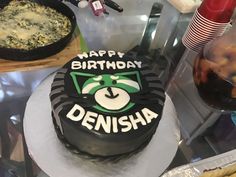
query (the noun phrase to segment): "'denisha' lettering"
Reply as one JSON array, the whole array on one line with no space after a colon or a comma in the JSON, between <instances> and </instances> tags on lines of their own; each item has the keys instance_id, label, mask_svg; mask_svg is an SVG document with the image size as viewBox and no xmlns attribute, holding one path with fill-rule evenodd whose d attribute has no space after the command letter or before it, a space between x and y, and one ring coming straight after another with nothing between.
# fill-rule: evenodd
<instances>
[{"instance_id":1,"label":"'denisha' lettering","mask_svg":"<svg viewBox=\"0 0 236 177\"><path fill-rule=\"evenodd\" d=\"M66 117L74 121L81 121L81 125L91 130L93 129L98 131L102 129L107 133L127 132L133 129L134 130L138 129L139 124L140 125L144 125L143 126L148 124L151 123L152 119L156 119L158 116L158 114L154 112L147 108L143 108L141 111L137 112L132 115L129 115L120 117L106 116L95 112L87 111L84 108L77 104L75 104L71 110L67 113Z\"/></svg>"}]
</instances>

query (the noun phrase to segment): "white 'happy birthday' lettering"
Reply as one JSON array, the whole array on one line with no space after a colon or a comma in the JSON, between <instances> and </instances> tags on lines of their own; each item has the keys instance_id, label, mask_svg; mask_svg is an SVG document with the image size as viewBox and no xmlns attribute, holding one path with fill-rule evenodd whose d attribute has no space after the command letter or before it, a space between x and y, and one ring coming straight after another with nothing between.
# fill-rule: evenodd
<instances>
[{"instance_id":1,"label":"white 'happy birthday' lettering","mask_svg":"<svg viewBox=\"0 0 236 177\"><path fill-rule=\"evenodd\" d=\"M96 61L91 60L85 61L76 61L76 60L71 63L71 69L75 70L82 69L89 69L87 70L96 69L94 70L98 69L103 70L106 68L107 69L114 69L112 70L119 69L123 69L128 68L126 69L133 68L141 68L141 61L104 61L106 60Z\"/></svg>"},{"instance_id":2,"label":"white 'happy birthday' lettering","mask_svg":"<svg viewBox=\"0 0 236 177\"><path fill-rule=\"evenodd\" d=\"M107 57L112 57L116 55L120 56L119 57L119 58L123 58L124 54L124 53L112 51L112 50L107 51L103 50L99 50L98 52L94 51L90 51L89 53L84 52L81 54L76 55L81 59L87 58L90 57L100 57L98 56L102 57L106 54L109 56Z\"/></svg>"},{"instance_id":3,"label":"white 'happy birthday' lettering","mask_svg":"<svg viewBox=\"0 0 236 177\"><path fill-rule=\"evenodd\" d=\"M71 65L71 69L74 70L83 69L87 69L89 70L94 69L94 70L98 69L102 70L107 69L111 69L115 70L120 69L139 68L141 68L142 62L140 61L117 61L101 60L97 61L93 60L84 60L87 59L89 57L101 57L107 54L109 58L115 55L118 55L119 58L123 58L124 54L124 53L112 51L108 51L100 50L98 52L92 51L91 51L88 53L86 53L78 54L78 60L76 60L72 61Z\"/></svg>"}]
</instances>

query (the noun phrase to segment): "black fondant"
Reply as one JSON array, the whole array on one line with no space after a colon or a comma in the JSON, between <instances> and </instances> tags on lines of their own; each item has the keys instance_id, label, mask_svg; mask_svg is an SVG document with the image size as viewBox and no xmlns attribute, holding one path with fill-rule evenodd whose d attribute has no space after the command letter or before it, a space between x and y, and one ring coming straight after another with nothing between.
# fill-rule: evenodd
<instances>
[{"instance_id":1,"label":"black fondant","mask_svg":"<svg viewBox=\"0 0 236 177\"><path fill-rule=\"evenodd\" d=\"M135 61L141 61L143 68L132 68L115 70L111 69L105 69L101 70L95 69L78 69L77 72L86 73L97 75L108 74L113 75L117 73L128 72L139 72L141 83L141 90L135 93L130 94L130 100L135 103L129 110L122 111L118 113L114 112L106 112L99 110L95 107L96 102L94 99L93 95L79 94L75 87L75 85L70 74L73 70L71 68L71 63L74 61L99 61L103 60L108 61L134 61L134 59L125 56L121 58L117 55L110 57L106 54L102 57L97 57L97 56L81 59L77 57L73 59L63 67L63 71L66 67L67 72L62 72L58 71L58 73L55 77L54 82L63 80L65 82L61 85L52 87L50 96L51 102L55 102L55 99L66 94L66 98L61 97L60 101L56 101L57 104L52 104L53 116L60 121L55 121L60 129L62 135L66 141L74 147L81 151L94 156L105 157L115 156L132 152L140 147L151 138L154 133L155 132L161 118L165 97L164 91L161 83L158 78L147 65L144 59L135 59ZM144 108L147 108L156 113L158 113L158 117L145 125L138 123L138 128L125 132L121 132L121 125L118 125L118 132L113 132L107 133L102 129L96 130L94 129L96 122L90 122L90 124L93 128L91 130L86 127L81 125L81 121L75 121L65 117L75 104L79 104L85 110L108 116L120 118L121 116L133 115ZM113 98L119 97L117 94L111 93L111 89L108 89L108 97ZM77 82L86 83L86 78L80 77ZM135 80L135 76L130 76L131 80ZM112 85L117 83L112 81ZM59 89L59 92L54 90Z\"/></svg>"}]
</instances>

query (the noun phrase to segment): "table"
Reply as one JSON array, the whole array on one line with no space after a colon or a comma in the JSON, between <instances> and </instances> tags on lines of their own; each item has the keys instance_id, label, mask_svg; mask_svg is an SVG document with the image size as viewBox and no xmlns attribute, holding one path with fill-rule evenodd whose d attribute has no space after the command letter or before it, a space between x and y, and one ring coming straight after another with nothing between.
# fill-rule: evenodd
<instances>
[{"instance_id":1,"label":"table","mask_svg":"<svg viewBox=\"0 0 236 177\"><path fill-rule=\"evenodd\" d=\"M26 103L33 90L34 90L41 81L45 77L49 74L54 71L59 67L63 66L66 62L77 55L77 54L87 50L86 45L78 27L77 27L74 32L71 40L67 46L63 50L56 54L43 59L31 61L13 61L2 59L0 59L0 110L1 114L0 123L0 167L0 171L4 171L5 175L14 175L14 172L20 176L31 176L33 175L31 162L23 136L22 124L25 106ZM13 168L15 170L8 171Z\"/></svg>"},{"instance_id":2,"label":"table","mask_svg":"<svg viewBox=\"0 0 236 177\"><path fill-rule=\"evenodd\" d=\"M1 138L0 150L4 147L4 155L1 154L0 167L0 177L3 170L4 171L14 177L14 173L21 177L46 176L30 158L24 144L24 140L22 132L22 118L24 114L25 106L26 102L31 94L46 76L55 71L63 63L58 63L56 58L52 65L43 62L36 65L30 65L33 67L28 67L18 68L18 64L13 65L10 61L6 68L1 64L2 71L0 75L0 120L4 120L5 128L0 127L1 134L10 135L6 138ZM153 3L157 1L151 0L134 0L130 1L124 0L116 0L125 10L122 14L116 12L109 8L107 8L111 15L97 17L93 16L91 11L88 7L83 9L79 9L68 4L76 14L79 27L82 34L89 48L93 50L102 49L108 49L119 50L124 52L128 51L141 43L144 32ZM182 17L172 6L164 4L168 7L163 10L163 18L156 22L162 24L157 32L158 43L158 47L162 48L161 53L169 54L167 59L181 58L181 54L176 46L173 42L180 39L192 15ZM177 166L209 157L225 151L225 149L218 150L211 141L205 136L200 136L192 141L189 145L185 140L180 140L178 150L174 159L167 170ZM165 60L161 60L163 68L167 64ZM163 74L161 69L157 67L157 71ZM150 37L155 37L154 31ZM160 30L165 30L165 33L161 32ZM178 22L178 28L175 27ZM182 128L182 134L185 133ZM167 72L166 77L169 76Z\"/></svg>"}]
</instances>

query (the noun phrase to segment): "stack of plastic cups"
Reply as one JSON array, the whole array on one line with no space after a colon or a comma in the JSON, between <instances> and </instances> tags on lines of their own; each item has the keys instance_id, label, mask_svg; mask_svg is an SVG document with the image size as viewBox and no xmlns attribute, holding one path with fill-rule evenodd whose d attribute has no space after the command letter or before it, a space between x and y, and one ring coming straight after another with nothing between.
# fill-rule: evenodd
<instances>
[{"instance_id":1,"label":"stack of plastic cups","mask_svg":"<svg viewBox=\"0 0 236 177\"><path fill-rule=\"evenodd\" d=\"M226 28L229 23L235 7L236 5L236 0L204 0L201 5L196 11L182 39L182 41L186 48L190 49L196 52L200 52L204 45L214 38L223 34Z\"/></svg>"}]
</instances>

